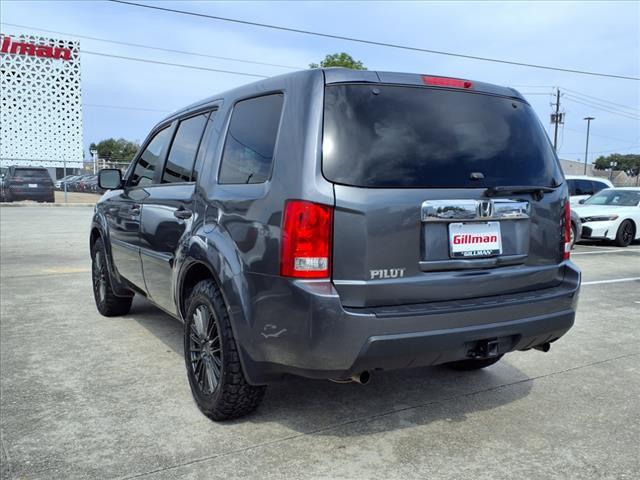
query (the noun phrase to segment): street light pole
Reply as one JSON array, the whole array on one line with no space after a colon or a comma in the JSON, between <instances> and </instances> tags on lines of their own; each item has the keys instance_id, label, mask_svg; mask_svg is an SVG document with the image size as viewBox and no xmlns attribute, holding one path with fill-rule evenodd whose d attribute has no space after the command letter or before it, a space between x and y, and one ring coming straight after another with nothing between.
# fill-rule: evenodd
<instances>
[{"instance_id":1,"label":"street light pole","mask_svg":"<svg viewBox=\"0 0 640 480\"><path fill-rule=\"evenodd\" d=\"M90 150L90 152L93 158L93 173L96 174L97 172L97 163L98 159L97 155L98 153L97 149L94 148Z\"/></svg>"},{"instance_id":2,"label":"street light pole","mask_svg":"<svg viewBox=\"0 0 640 480\"><path fill-rule=\"evenodd\" d=\"M613 178L613 174L614 170L617 166L617 163L618 162L614 161L610 163L610 172L609 179L611 182Z\"/></svg>"},{"instance_id":3,"label":"street light pole","mask_svg":"<svg viewBox=\"0 0 640 480\"><path fill-rule=\"evenodd\" d=\"M583 119L587 121L586 147L585 149L584 170L584 175L588 174L587 173L587 169L588 153L589 140L590 122L596 118L594 117L586 117Z\"/></svg>"}]
</instances>

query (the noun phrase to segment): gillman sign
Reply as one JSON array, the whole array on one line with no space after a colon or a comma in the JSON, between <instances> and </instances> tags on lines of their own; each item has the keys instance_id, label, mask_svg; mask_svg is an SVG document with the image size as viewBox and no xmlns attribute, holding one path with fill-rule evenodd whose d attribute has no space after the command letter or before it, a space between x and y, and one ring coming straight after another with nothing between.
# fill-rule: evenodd
<instances>
[{"instance_id":1,"label":"gillman sign","mask_svg":"<svg viewBox=\"0 0 640 480\"><path fill-rule=\"evenodd\" d=\"M61 59L66 61L71 60L71 49L67 48L50 46L31 43L20 41L15 41L11 36L2 35L2 40L0 44L0 53L7 54L24 55L44 58Z\"/></svg>"}]
</instances>

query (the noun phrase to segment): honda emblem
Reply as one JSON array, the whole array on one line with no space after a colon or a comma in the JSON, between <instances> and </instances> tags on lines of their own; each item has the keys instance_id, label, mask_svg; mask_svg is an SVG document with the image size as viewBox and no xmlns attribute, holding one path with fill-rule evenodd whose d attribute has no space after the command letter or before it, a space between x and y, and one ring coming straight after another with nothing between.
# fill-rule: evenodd
<instances>
[{"instance_id":1,"label":"honda emblem","mask_svg":"<svg viewBox=\"0 0 640 480\"><path fill-rule=\"evenodd\" d=\"M477 203L477 216L481 218L491 218L493 215L493 200L478 200Z\"/></svg>"}]
</instances>

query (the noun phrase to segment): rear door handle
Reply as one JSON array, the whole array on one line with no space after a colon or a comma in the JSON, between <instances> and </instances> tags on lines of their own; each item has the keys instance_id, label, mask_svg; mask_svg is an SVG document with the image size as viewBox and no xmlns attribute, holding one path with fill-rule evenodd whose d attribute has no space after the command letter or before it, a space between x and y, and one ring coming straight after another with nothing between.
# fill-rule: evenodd
<instances>
[{"instance_id":1,"label":"rear door handle","mask_svg":"<svg viewBox=\"0 0 640 480\"><path fill-rule=\"evenodd\" d=\"M179 219L188 219L192 216L193 212L190 210L182 208L181 208L174 211L174 216Z\"/></svg>"}]
</instances>

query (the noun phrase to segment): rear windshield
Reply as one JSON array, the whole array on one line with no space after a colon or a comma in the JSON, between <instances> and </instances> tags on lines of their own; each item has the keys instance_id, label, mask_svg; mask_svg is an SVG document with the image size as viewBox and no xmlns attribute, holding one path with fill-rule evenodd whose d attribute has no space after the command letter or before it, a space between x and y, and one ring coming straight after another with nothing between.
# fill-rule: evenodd
<instances>
[{"instance_id":1,"label":"rear windshield","mask_svg":"<svg viewBox=\"0 0 640 480\"><path fill-rule=\"evenodd\" d=\"M513 99L482 94L442 89L400 86L351 84L326 86L323 150L323 173L328 180L342 184L365 187L410 187L463 188L501 186L557 186L563 181L552 148L535 114L527 104Z\"/></svg>"},{"instance_id":2,"label":"rear windshield","mask_svg":"<svg viewBox=\"0 0 640 480\"><path fill-rule=\"evenodd\" d=\"M15 170L14 176L19 177L40 179L43 180L52 180L47 170L37 169L33 169L19 168Z\"/></svg>"}]
</instances>

